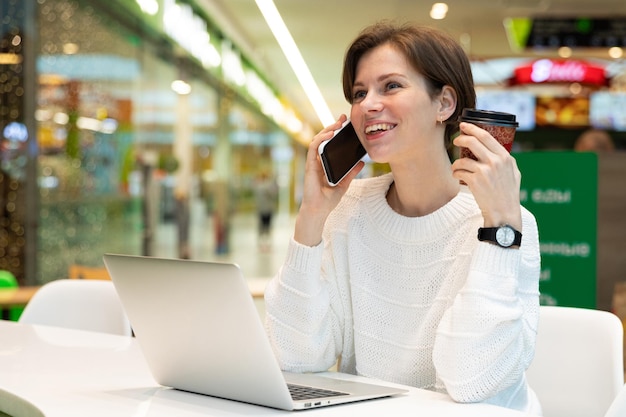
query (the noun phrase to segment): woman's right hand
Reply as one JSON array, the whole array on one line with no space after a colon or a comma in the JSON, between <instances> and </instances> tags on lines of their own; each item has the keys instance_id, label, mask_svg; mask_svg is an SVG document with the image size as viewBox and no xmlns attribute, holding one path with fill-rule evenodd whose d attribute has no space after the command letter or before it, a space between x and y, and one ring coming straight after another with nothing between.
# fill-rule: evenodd
<instances>
[{"instance_id":1,"label":"woman's right hand","mask_svg":"<svg viewBox=\"0 0 626 417\"><path fill-rule=\"evenodd\" d=\"M309 246L315 246L321 242L323 226L329 214L337 205L347 190L350 183L358 174L364 166L362 160L340 183L333 187L327 183L322 166L319 159L318 148L322 142L332 138L335 130L339 129L347 118L344 114L335 123L326 127L314 137L308 148L305 166L304 188L302 202L296 220L294 238L299 243Z\"/></svg>"}]
</instances>

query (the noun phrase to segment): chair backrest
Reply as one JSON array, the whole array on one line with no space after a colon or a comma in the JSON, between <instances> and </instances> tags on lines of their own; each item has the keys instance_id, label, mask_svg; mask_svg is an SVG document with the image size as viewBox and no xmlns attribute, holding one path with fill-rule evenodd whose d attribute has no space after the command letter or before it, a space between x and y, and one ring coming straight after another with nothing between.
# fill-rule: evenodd
<instances>
[{"instance_id":1,"label":"chair backrest","mask_svg":"<svg viewBox=\"0 0 626 417\"><path fill-rule=\"evenodd\" d=\"M612 313L597 310L567 307L541 306L539 324L534 361L527 371L527 378L530 386L537 394L542 405L544 417L603 417L612 402L624 385L623 330L621 321Z\"/></svg>"},{"instance_id":2,"label":"chair backrest","mask_svg":"<svg viewBox=\"0 0 626 417\"><path fill-rule=\"evenodd\" d=\"M68 269L68 277L71 279L90 279L109 280L111 279L107 269L104 267L94 267L76 264L72 264Z\"/></svg>"},{"instance_id":3,"label":"chair backrest","mask_svg":"<svg viewBox=\"0 0 626 417\"><path fill-rule=\"evenodd\" d=\"M622 417L626 416L626 384L621 390L617 397L615 398L604 417Z\"/></svg>"},{"instance_id":4,"label":"chair backrest","mask_svg":"<svg viewBox=\"0 0 626 417\"><path fill-rule=\"evenodd\" d=\"M27 305L20 317L19 322L54 326L131 336L132 332L130 324L114 287L112 281L91 280L61 279L44 284L35 294Z\"/></svg>"}]
</instances>

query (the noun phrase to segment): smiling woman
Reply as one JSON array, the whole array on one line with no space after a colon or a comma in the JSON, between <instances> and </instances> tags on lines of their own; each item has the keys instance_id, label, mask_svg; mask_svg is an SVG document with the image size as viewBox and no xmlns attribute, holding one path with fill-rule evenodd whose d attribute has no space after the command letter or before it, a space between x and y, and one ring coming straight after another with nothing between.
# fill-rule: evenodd
<instances>
[{"instance_id":1,"label":"smiling woman","mask_svg":"<svg viewBox=\"0 0 626 417\"><path fill-rule=\"evenodd\" d=\"M463 108L467 107L471 108L475 106L476 95L474 89L470 64L463 50L448 36L443 33L431 28L425 27L415 30L407 25L405 34L387 25L379 25L374 33L368 37L364 37L355 41L346 54L343 75L343 88L344 96L349 103L353 103L356 80L357 65L364 54L375 46L386 44L391 45L393 49L403 53L399 58L425 78L426 82L426 87L431 98L445 85L452 86L459 104L447 118L446 137L448 141L458 128L455 123ZM432 42L440 43L445 48L451 53L442 54ZM460 68L458 72L443 71L442 68Z\"/></svg>"},{"instance_id":2,"label":"smiling woman","mask_svg":"<svg viewBox=\"0 0 626 417\"><path fill-rule=\"evenodd\" d=\"M478 158L451 162L446 147L460 127L456 121L464 107L475 107L475 94L469 62L461 47L446 34L433 28L382 23L365 28L349 46L344 60L343 87L345 97L351 105L350 118L359 139L373 161L388 163L392 172L376 178L355 179L363 164L359 164L335 187L327 186L317 156L317 148L346 121L345 114L318 134L309 145L302 201L284 266L266 288L266 322L272 344L283 369L298 372L323 371L339 361L339 370L446 393L457 402L486 402L533 413L541 410L536 397L524 379L524 372L532 359L538 315L539 249L537 227L533 215L519 205L520 176L512 157L486 130L465 122L454 144L469 148ZM485 227L512 232L517 244L512 245L490 238L478 240L478 230Z\"/></svg>"}]
</instances>

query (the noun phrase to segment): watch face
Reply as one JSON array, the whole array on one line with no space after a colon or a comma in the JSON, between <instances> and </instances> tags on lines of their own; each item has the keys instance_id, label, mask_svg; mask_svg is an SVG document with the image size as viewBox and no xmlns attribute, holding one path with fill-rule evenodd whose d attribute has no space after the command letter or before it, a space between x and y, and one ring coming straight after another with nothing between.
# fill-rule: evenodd
<instances>
[{"instance_id":1,"label":"watch face","mask_svg":"<svg viewBox=\"0 0 626 417\"><path fill-rule=\"evenodd\" d=\"M496 239L499 245L504 247L508 247L512 245L514 241L515 237L515 232L511 227L505 226L501 226L496 232Z\"/></svg>"}]
</instances>

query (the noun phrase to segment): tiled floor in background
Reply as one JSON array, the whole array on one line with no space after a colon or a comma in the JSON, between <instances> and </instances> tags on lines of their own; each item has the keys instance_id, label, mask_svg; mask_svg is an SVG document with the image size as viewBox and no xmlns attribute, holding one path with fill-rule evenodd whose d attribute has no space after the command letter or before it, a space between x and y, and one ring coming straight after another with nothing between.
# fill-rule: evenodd
<instances>
[{"instance_id":1,"label":"tiled floor in background","mask_svg":"<svg viewBox=\"0 0 626 417\"><path fill-rule=\"evenodd\" d=\"M259 244L256 215L252 213L235 214L231 217L229 239L229 250L227 254L216 254L216 238L212 215L206 213L203 204L198 203L193 205L191 217L190 240L191 259L232 262L240 266L246 278L269 278L273 277L284 260L289 239L293 233L294 218L286 214L278 214L274 219L270 244L265 246ZM162 223L158 225L154 256L177 257L177 227L174 222Z\"/></svg>"},{"instance_id":2,"label":"tiled floor in background","mask_svg":"<svg viewBox=\"0 0 626 417\"><path fill-rule=\"evenodd\" d=\"M197 203L192 206L190 237L190 244L191 260L201 260L231 262L238 264L241 268L245 278L256 288L262 288L276 273L284 261L289 240L292 235L295 218L286 214L279 214L274 218L271 237L269 244L260 245L258 235L258 222L255 213L234 214L231 219L231 224L229 236L229 250L227 254L216 254L217 245L212 216L207 214L204 207L201 203ZM154 251L154 256L169 257L178 257L177 242L177 225L173 222L166 222L158 226ZM255 302L260 314L264 316L264 307L262 299L256 297Z\"/></svg>"}]
</instances>

